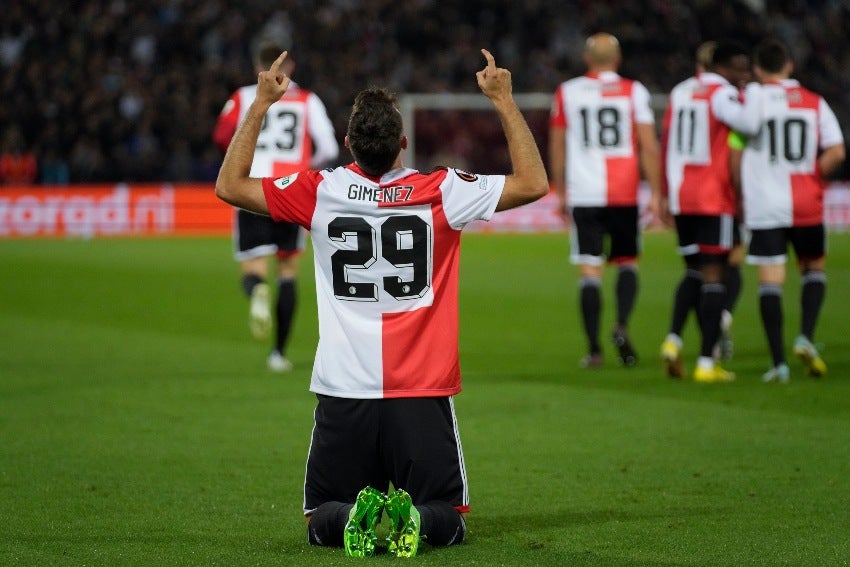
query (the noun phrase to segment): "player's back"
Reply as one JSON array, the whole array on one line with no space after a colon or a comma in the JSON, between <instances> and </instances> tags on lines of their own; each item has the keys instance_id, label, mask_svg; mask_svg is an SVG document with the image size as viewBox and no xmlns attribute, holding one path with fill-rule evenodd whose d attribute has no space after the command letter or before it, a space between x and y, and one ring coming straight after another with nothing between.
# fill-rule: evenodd
<instances>
[{"instance_id":1,"label":"player's back","mask_svg":"<svg viewBox=\"0 0 850 567\"><path fill-rule=\"evenodd\" d=\"M636 113L642 117L642 122L652 122L646 89L638 82L624 78L613 72L607 71L597 74L589 74L571 79L561 84L556 94L552 125L566 127L566 174L568 201L572 206L634 206L637 202L637 190L640 179L634 128Z\"/></svg>"},{"instance_id":2,"label":"player's back","mask_svg":"<svg viewBox=\"0 0 850 567\"><path fill-rule=\"evenodd\" d=\"M759 134L749 140L742 156L742 181L744 190L745 220L752 228L817 224L821 222L823 209L822 200L823 184L817 169L819 147L824 141L828 146L840 139L840 131L829 110L825 121L821 113L825 103L821 96L801 86L797 81L789 79L763 85L764 119Z\"/></svg>"},{"instance_id":3,"label":"player's back","mask_svg":"<svg viewBox=\"0 0 850 567\"><path fill-rule=\"evenodd\" d=\"M452 169L441 169L425 174L411 169L397 168L378 178L366 174L355 164L340 168L304 171L283 179L264 179L264 190L274 219L295 222L310 228L314 251L320 332L321 336L311 388L315 392L356 398L452 395L460 390L459 359L457 355L458 323L457 294L461 229L472 220L489 219L494 212L504 183L504 176L480 176Z\"/></svg>"},{"instance_id":4,"label":"player's back","mask_svg":"<svg viewBox=\"0 0 850 567\"><path fill-rule=\"evenodd\" d=\"M266 114L258 138L250 174L252 177L283 176L309 167L312 147L308 129L309 112L307 102L310 92L296 87L291 89L278 101L272 104ZM239 124L243 119L256 96L257 84L241 87L237 93L240 99L239 110Z\"/></svg>"},{"instance_id":5,"label":"player's back","mask_svg":"<svg viewBox=\"0 0 850 567\"><path fill-rule=\"evenodd\" d=\"M729 84L712 77L692 77L678 84L671 90L665 115L663 140L664 166L671 210L675 214L691 214L704 215L733 214L735 210L735 196L728 167L729 159L728 137L729 127L717 118L713 109L712 100L719 89L726 89Z\"/></svg>"}]
</instances>

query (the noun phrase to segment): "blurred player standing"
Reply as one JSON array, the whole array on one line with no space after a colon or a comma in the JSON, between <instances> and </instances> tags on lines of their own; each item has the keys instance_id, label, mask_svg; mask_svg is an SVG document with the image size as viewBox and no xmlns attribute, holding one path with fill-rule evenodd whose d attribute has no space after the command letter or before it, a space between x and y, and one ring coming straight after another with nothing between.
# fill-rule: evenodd
<instances>
[{"instance_id":1,"label":"blurred player standing","mask_svg":"<svg viewBox=\"0 0 850 567\"><path fill-rule=\"evenodd\" d=\"M303 170L287 177L250 178L249 165L264 114L289 86L289 78L280 72L285 52L258 78L258 93L224 158L215 193L228 203L303 226L311 231L315 264L320 337L310 388L319 397L306 471L304 508L311 545L344 546L347 556L369 556L375 552L377 523L384 511L390 521L389 551L397 556L415 556L421 536L431 545L450 545L464 540L469 498L466 474L452 397L462 390L458 346L458 274L461 230L470 222L542 198L549 190L545 167L534 139L513 97L510 71L496 67L492 54L482 49L488 65L476 74L479 88L492 101L507 140L513 175L477 175L444 167L425 174L402 166L402 151L408 146L397 101L386 89L371 88L358 93L349 120L345 142L355 162L329 171ZM386 495L390 482L396 491Z\"/></svg>"},{"instance_id":2,"label":"blurred player standing","mask_svg":"<svg viewBox=\"0 0 850 567\"><path fill-rule=\"evenodd\" d=\"M741 292L743 284L742 272L741 268L746 252L745 236L741 216L742 212L739 207L733 219L733 246L729 254L727 265L724 272L724 281L726 296L721 314L720 337L714 351L714 359L728 360L732 358L734 347L732 336L733 313ZM728 80L742 93L748 83L753 80L749 56L744 63L744 59L739 57L728 73ZM717 42L709 41L701 45L697 51L697 75L711 69Z\"/></svg>"},{"instance_id":3,"label":"blurred player standing","mask_svg":"<svg viewBox=\"0 0 850 567\"><path fill-rule=\"evenodd\" d=\"M789 245L794 249L802 279L801 302L802 312L800 333L794 342L793 351L802 361L809 375L820 376L828 370L813 343L815 328L825 294L826 229L824 225L823 178L836 170L845 159L845 147L840 126L831 108L821 96L803 87L791 77L793 66L787 47L777 40L765 40L757 46L754 55L756 76L763 85L764 116L758 135L749 139L740 158L740 176L743 193L744 220L752 232L747 262L758 267L760 312L772 359L772 366L763 376L764 381L788 381L790 374L784 353L782 295L786 274L787 253Z\"/></svg>"},{"instance_id":4,"label":"blurred player standing","mask_svg":"<svg viewBox=\"0 0 850 567\"><path fill-rule=\"evenodd\" d=\"M677 287L674 296L673 309L668 336L674 338L664 343L662 354L668 373L675 377L681 376L684 371L680 355L681 347L673 348L680 342L684 326L690 311L698 311L702 273L694 267L688 267ZM714 350L715 358L728 360L732 357L733 347L731 331L734 308L740 295L742 284L741 264L744 258L745 252L739 210L733 219L733 246L729 254L728 263L724 272L724 281L726 296L721 314L720 333L718 342ZM722 71L728 74L729 82L742 90L751 79L749 58L737 57L733 68ZM706 41L699 46L696 52L695 77L712 70L713 55L717 45L717 41Z\"/></svg>"},{"instance_id":5,"label":"blurred player standing","mask_svg":"<svg viewBox=\"0 0 850 567\"><path fill-rule=\"evenodd\" d=\"M722 313L726 301L725 270L734 242L734 225L738 199L730 178L728 138L731 128L751 135L757 131L760 119L758 85L749 84L742 103L736 85L740 74L749 72L749 58L746 48L734 42L720 41L715 48L710 69L677 85L670 94L664 122L663 146L667 203L676 223L680 253L685 261L686 275L677 289L671 330L662 344L662 357L667 373L672 377L681 377L684 371L681 358L682 340L680 334L689 305L696 304L701 335L700 355L694 373L694 379L701 382L729 382L735 376L715 363L712 352L719 338ZM690 298L682 301L683 294Z\"/></svg>"},{"instance_id":6,"label":"blurred player standing","mask_svg":"<svg viewBox=\"0 0 850 567\"><path fill-rule=\"evenodd\" d=\"M616 297L617 306L616 323L612 335L621 363L630 366L637 362L637 355L629 339L627 328L638 291L638 259L640 248L638 189L642 171L652 190L651 211L658 214L661 189L660 157L649 93L641 83L621 77L617 72L622 59L618 40L610 34L600 33L587 38L584 55L588 73L562 83L555 92L550 121L550 176L558 197L560 214L571 219L571 262L579 266L580 309L589 352L581 361L583 367L597 367L604 363L599 335L602 306L601 282L606 261L617 266ZM609 239L606 253L605 236Z\"/></svg>"},{"instance_id":7,"label":"blurred player standing","mask_svg":"<svg viewBox=\"0 0 850 567\"><path fill-rule=\"evenodd\" d=\"M284 356L295 310L298 257L304 248L306 234L298 225L286 222L274 222L270 217L258 215L242 209L236 209L234 223L234 256L241 266L243 292L250 298L249 324L252 334L258 339L265 339L271 333L272 321L276 323L273 349L266 362L272 371L285 372L292 368L291 362ZM283 176L310 167L321 167L336 159L339 151L333 127L323 103L316 94L292 84L282 98L270 107L259 135L250 174L256 177ZM212 137L222 151L226 150L239 124L256 96L257 84L242 87L232 94L220 114ZM264 41L258 44L254 58L255 72L267 70L283 50L275 42ZM277 299L273 317L271 309L272 292L268 284L269 259L273 254L277 259ZM285 72L289 75L294 68L294 61L287 59Z\"/></svg>"}]
</instances>

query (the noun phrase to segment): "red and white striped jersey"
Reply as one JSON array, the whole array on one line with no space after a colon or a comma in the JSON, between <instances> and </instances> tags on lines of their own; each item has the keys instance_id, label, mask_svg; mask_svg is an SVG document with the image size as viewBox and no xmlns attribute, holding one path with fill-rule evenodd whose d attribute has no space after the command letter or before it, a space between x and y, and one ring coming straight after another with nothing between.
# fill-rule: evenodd
<instances>
[{"instance_id":1,"label":"red and white striped jersey","mask_svg":"<svg viewBox=\"0 0 850 567\"><path fill-rule=\"evenodd\" d=\"M284 178L264 178L263 188L272 219L297 223L310 230L313 244L320 336L311 381L311 391L332 396L363 399L378 398L446 396L458 393L461 387L458 347L458 278L460 233L468 221L491 219L504 187L505 176L474 175L455 169L441 169L426 174L410 169L396 169L379 178L367 176L355 163L341 168L303 171Z\"/></svg>"},{"instance_id":2,"label":"red and white striped jersey","mask_svg":"<svg viewBox=\"0 0 850 567\"><path fill-rule=\"evenodd\" d=\"M744 199L744 221L749 227L757 229L817 225L823 223L823 183L818 170L817 161L819 150L843 143L843 135L835 115L829 106L821 96L802 87L796 80L789 79L763 85L763 98L764 118L758 135L749 139L742 156L742 184Z\"/></svg>"},{"instance_id":3,"label":"red and white striped jersey","mask_svg":"<svg viewBox=\"0 0 850 567\"><path fill-rule=\"evenodd\" d=\"M759 85L749 84L742 103L739 91L724 78L714 73L703 73L678 84L670 93L664 120L662 142L666 189L672 214L705 215L735 214L737 201L729 170L729 154L728 139L730 128L748 134L754 134L758 128L760 113L758 94Z\"/></svg>"},{"instance_id":4,"label":"red and white striped jersey","mask_svg":"<svg viewBox=\"0 0 850 567\"><path fill-rule=\"evenodd\" d=\"M299 88L293 82L280 100L272 104L265 116L258 139L250 173L250 177L282 176L308 168L321 166L338 157L339 149L333 127L324 105L316 94ZM222 151L226 150L236 130L256 96L257 84L239 88L228 100L219 116L212 138Z\"/></svg>"},{"instance_id":5,"label":"red and white striped jersey","mask_svg":"<svg viewBox=\"0 0 850 567\"><path fill-rule=\"evenodd\" d=\"M565 128L566 144L566 173L567 201L570 206L633 206L637 204L637 191L640 179L635 124L654 124L654 116L651 110L649 92L640 82L626 79L610 71L573 78L561 84L555 92L550 119L550 126Z\"/></svg>"}]
</instances>

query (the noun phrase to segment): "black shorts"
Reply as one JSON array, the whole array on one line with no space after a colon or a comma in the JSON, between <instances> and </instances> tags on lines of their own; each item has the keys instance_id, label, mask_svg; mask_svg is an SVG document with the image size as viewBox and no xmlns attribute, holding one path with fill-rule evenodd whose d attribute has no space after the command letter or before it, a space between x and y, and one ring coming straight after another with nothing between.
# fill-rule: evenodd
<instances>
[{"instance_id":1,"label":"black shorts","mask_svg":"<svg viewBox=\"0 0 850 567\"><path fill-rule=\"evenodd\" d=\"M260 215L241 209L236 209L233 238L235 259L241 261L266 256L277 253L280 258L296 255L304 250L306 239L306 233L299 225L285 222L275 222L269 216Z\"/></svg>"},{"instance_id":2,"label":"black shorts","mask_svg":"<svg viewBox=\"0 0 850 567\"><path fill-rule=\"evenodd\" d=\"M676 215L675 221L679 244L679 254L685 257L699 256L705 258L721 258L727 256L736 242L735 235L737 229L735 220L732 215Z\"/></svg>"},{"instance_id":3,"label":"black shorts","mask_svg":"<svg viewBox=\"0 0 850 567\"><path fill-rule=\"evenodd\" d=\"M733 248L746 243L748 240L747 229L737 218L733 217Z\"/></svg>"},{"instance_id":4,"label":"black shorts","mask_svg":"<svg viewBox=\"0 0 850 567\"><path fill-rule=\"evenodd\" d=\"M814 226L761 229L752 229L747 259L747 263L756 265L783 264L787 261L787 251L790 244L799 260L814 260L823 257L826 253L826 230L824 224Z\"/></svg>"},{"instance_id":5,"label":"black shorts","mask_svg":"<svg viewBox=\"0 0 850 567\"><path fill-rule=\"evenodd\" d=\"M606 260L613 263L637 258L640 250L640 233L638 221L638 207L571 207L572 229L570 261L575 264L603 265ZM609 250L605 251L605 235L609 235Z\"/></svg>"},{"instance_id":6,"label":"black shorts","mask_svg":"<svg viewBox=\"0 0 850 567\"><path fill-rule=\"evenodd\" d=\"M391 482L394 487L406 490L411 495L414 504L438 500L449 503L463 513L469 510L469 500L465 466L451 397L382 399L349 399L317 395L318 403L315 412L315 422L307 462L304 495L304 510L307 515L325 502L335 501L353 503L359 491L368 485L386 493Z\"/></svg>"}]
</instances>

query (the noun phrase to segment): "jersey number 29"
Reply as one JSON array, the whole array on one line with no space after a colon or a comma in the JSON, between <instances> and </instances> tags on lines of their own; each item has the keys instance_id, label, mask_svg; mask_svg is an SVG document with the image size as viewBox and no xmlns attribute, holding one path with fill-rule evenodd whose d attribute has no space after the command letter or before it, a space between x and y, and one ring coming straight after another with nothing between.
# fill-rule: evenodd
<instances>
[{"instance_id":1,"label":"jersey number 29","mask_svg":"<svg viewBox=\"0 0 850 567\"><path fill-rule=\"evenodd\" d=\"M414 215L389 216L380 226L380 240L377 239L377 230L361 217L337 217L328 224L328 234L332 240L345 241L351 238L356 238L356 247L352 249L338 250L331 255L331 260L334 294L337 299L360 301L378 301L378 287L376 283L350 281L349 276L352 270L366 270L376 262L379 255L396 268L412 270L412 278L408 280L398 275L382 277L383 289L397 300L420 298L430 289L431 244L431 227L421 218Z\"/></svg>"}]
</instances>

